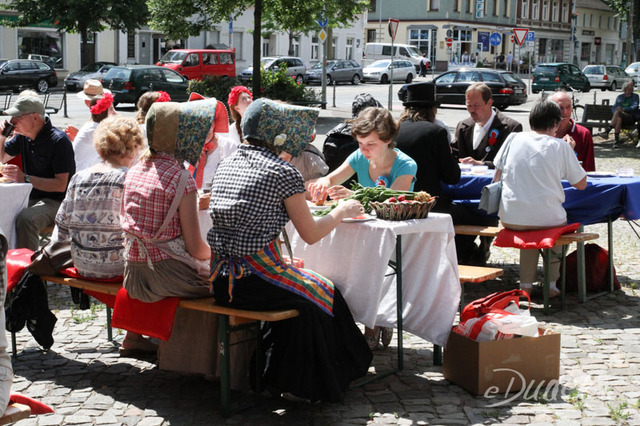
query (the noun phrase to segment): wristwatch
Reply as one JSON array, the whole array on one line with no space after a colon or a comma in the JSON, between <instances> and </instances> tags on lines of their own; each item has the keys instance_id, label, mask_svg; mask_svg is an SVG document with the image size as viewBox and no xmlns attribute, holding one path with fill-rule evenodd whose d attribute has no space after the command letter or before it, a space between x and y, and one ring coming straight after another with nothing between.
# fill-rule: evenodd
<instances>
[{"instance_id":1,"label":"wristwatch","mask_svg":"<svg viewBox=\"0 0 640 426\"><path fill-rule=\"evenodd\" d=\"M24 182L27 183L31 183L32 181L32 177L29 175L25 174L24 177Z\"/></svg>"}]
</instances>

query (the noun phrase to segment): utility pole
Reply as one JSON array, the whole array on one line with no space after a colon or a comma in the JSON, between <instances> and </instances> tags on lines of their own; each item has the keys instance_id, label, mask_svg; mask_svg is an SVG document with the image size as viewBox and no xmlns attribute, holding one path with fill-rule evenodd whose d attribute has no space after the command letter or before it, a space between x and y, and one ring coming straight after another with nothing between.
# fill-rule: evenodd
<instances>
[{"instance_id":1,"label":"utility pole","mask_svg":"<svg viewBox=\"0 0 640 426\"><path fill-rule=\"evenodd\" d=\"M576 26L577 17L576 12L576 0L572 0L571 11L571 25L570 48L570 63L576 65L574 59L576 40L577 42L576 31L577 31Z\"/></svg>"},{"instance_id":2,"label":"utility pole","mask_svg":"<svg viewBox=\"0 0 640 426\"><path fill-rule=\"evenodd\" d=\"M627 53L626 64L627 66L632 63L636 61L636 52L634 36L633 25L632 21L635 19L635 0L631 0L629 3L629 11L627 17L627 38L626 49Z\"/></svg>"}]
</instances>

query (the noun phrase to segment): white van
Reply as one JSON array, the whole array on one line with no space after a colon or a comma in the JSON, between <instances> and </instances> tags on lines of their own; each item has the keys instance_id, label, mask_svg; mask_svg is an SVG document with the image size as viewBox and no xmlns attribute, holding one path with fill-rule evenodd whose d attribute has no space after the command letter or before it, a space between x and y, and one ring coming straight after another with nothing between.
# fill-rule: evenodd
<instances>
[{"instance_id":1,"label":"white van","mask_svg":"<svg viewBox=\"0 0 640 426\"><path fill-rule=\"evenodd\" d=\"M366 43L363 55L363 63L369 63L378 60L390 58L392 52L392 43ZM395 52L394 59L405 59L410 61L415 66L418 73L420 69L420 63L422 59L422 53L416 46L404 44L393 44ZM429 68L429 58L427 58L428 66Z\"/></svg>"}]
</instances>

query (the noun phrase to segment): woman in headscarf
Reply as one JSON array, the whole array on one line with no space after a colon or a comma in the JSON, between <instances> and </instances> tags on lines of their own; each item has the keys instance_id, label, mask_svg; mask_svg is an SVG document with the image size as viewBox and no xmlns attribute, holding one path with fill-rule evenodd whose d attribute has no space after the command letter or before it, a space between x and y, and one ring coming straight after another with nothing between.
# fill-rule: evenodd
<instances>
[{"instance_id":1,"label":"woman in headscarf","mask_svg":"<svg viewBox=\"0 0 640 426\"><path fill-rule=\"evenodd\" d=\"M179 104L174 102L154 103L147 114L146 120L149 148L127 174L124 190L122 225L125 235L125 272L123 284L130 297L146 302L156 302L166 297L196 298L210 296L208 284L210 249L201 236L197 212L197 193L194 179L182 163L197 164L207 137L214 129L215 115L220 103L214 99L199 101ZM160 342L159 355L160 368L214 375L216 363L217 321L215 315L193 311L177 310L170 340Z\"/></svg>"},{"instance_id":2,"label":"woman in headscarf","mask_svg":"<svg viewBox=\"0 0 640 426\"><path fill-rule=\"evenodd\" d=\"M364 208L355 200L345 201L323 218L316 220L312 217L305 199L304 181L296 168L277 156L283 151L295 156L302 151L311 139L318 113L315 109L290 106L259 98L248 107L242 120L242 130L246 142L233 154L221 163L213 181L210 211L213 223L207 238L212 250L212 284L217 303L243 309L258 310L293 308L300 312L299 317L279 322L265 324L265 349L270 353L264 371L263 383L281 392L283 397L291 397L311 401L342 401L346 390L351 381L366 374L372 355L341 294L329 280L315 273L288 265L283 260L276 239L290 219L304 241L311 244L325 236L345 218L361 214Z\"/></svg>"}]
</instances>

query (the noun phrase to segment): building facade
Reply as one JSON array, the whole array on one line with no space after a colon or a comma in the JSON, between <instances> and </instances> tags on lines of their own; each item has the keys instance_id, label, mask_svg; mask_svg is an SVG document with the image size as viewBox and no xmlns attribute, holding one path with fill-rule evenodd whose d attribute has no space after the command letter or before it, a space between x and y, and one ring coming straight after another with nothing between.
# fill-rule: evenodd
<instances>
[{"instance_id":1,"label":"building facade","mask_svg":"<svg viewBox=\"0 0 640 426\"><path fill-rule=\"evenodd\" d=\"M622 60L622 42L620 38L620 21L602 0L572 0L549 0L405 0L401 1L383 0L370 0L370 5L365 38L367 42L392 42L387 30L388 18L400 19L395 42L415 45L430 57L437 70L442 71L457 66L469 57L468 63L474 66L476 59L493 64L497 56L512 53L515 60L533 64L541 62L571 62L572 18L576 29L574 52L574 62L580 66L595 62L599 63L620 64ZM513 38L513 28L527 28L528 32L526 41L520 47Z\"/></svg>"}]
</instances>

